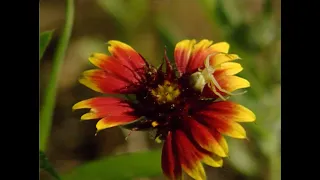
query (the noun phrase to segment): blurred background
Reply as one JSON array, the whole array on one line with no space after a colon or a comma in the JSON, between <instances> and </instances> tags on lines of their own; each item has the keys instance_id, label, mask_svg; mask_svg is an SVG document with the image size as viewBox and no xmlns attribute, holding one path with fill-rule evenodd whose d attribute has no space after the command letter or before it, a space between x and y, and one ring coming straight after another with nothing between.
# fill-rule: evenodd
<instances>
[{"instance_id":1,"label":"blurred background","mask_svg":"<svg viewBox=\"0 0 320 180\"><path fill-rule=\"evenodd\" d=\"M51 132L46 153L53 166L64 179L89 180L164 180L160 166L161 144L155 143L147 132L133 132L126 141L125 137L129 132L119 128L106 129L95 136L95 121L80 122L80 117L85 111L72 112L71 107L78 101L101 95L79 84L77 80L82 72L93 67L88 61L90 54L94 52L107 53L107 41L114 39L123 41L130 45L144 56L151 64L158 65L162 60L165 45L168 49L171 60L174 46L179 41L186 38L193 38L200 40L205 38L215 41L228 41L231 45L230 52L238 54L242 58L241 63L245 69L238 75L247 78L251 83L251 87L245 95L232 98L255 112L257 119L255 123L243 124L248 133L249 140L240 140L228 138L230 157L226 159L223 168L206 167L208 180L280 180L280 134L281 130L280 99L281 84L280 79L280 56L281 52L280 21L280 0L75 0L75 19L71 38L63 64L60 76ZM40 0L40 32L55 29L53 36L40 64L40 75L41 99L43 99L43 90L47 83L52 66L52 57L65 20L65 0ZM53 179L50 175L41 170L40 175L41 179Z\"/></svg>"}]
</instances>

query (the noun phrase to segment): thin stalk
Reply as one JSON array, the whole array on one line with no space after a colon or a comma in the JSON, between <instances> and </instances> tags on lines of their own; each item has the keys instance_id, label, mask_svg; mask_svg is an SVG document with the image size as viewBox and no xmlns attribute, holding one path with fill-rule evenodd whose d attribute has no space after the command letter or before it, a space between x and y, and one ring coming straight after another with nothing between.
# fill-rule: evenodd
<instances>
[{"instance_id":1,"label":"thin stalk","mask_svg":"<svg viewBox=\"0 0 320 180\"><path fill-rule=\"evenodd\" d=\"M66 0L66 19L64 28L61 36L58 43L56 51L53 58L53 65L51 75L47 86L45 90L43 104L42 108L40 112L40 150L45 151L48 137L50 133L51 127L52 122L53 112L55 105L57 87L58 77L65 54L68 45L72 30L74 17L74 0Z\"/></svg>"}]
</instances>

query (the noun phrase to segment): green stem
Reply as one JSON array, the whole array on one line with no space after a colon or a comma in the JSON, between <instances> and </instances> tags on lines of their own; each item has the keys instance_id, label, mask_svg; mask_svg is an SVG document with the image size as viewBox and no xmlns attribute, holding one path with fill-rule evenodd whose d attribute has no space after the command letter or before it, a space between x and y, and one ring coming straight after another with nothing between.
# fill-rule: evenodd
<instances>
[{"instance_id":1,"label":"green stem","mask_svg":"<svg viewBox=\"0 0 320 180\"><path fill-rule=\"evenodd\" d=\"M53 58L53 65L51 74L44 96L43 106L40 113L40 150L45 151L47 140L50 133L52 121L53 112L55 105L56 92L57 88L58 77L61 67L65 54L71 34L72 30L74 15L74 0L66 0L66 20L64 28L58 43L56 51Z\"/></svg>"}]
</instances>

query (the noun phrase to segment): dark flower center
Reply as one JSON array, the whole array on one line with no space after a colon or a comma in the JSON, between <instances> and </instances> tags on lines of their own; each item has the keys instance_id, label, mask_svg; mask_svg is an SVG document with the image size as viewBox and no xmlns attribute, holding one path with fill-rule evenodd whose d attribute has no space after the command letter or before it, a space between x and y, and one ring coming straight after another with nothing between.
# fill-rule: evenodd
<instances>
[{"instance_id":1,"label":"dark flower center","mask_svg":"<svg viewBox=\"0 0 320 180\"><path fill-rule=\"evenodd\" d=\"M173 83L172 83L169 81L165 80L163 84L158 86L157 88L151 90L151 93L155 98L158 104L174 103L177 98L180 94L180 91L177 84Z\"/></svg>"},{"instance_id":2,"label":"dark flower center","mask_svg":"<svg viewBox=\"0 0 320 180\"><path fill-rule=\"evenodd\" d=\"M167 60L167 71L163 72L162 70L149 67L146 70L146 80L139 85L139 90L136 91L135 96L136 96L135 101L130 104L135 110L134 115L140 118L133 122L122 126L125 128L137 131L138 130L151 130L155 132L155 140L160 141L165 139L169 131L173 131L183 126L183 119L187 116L189 116L189 100L198 99L198 91L194 91L192 86L190 86L189 75L181 77L177 77L174 73L169 62Z\"/></svg>"}]
</instances>

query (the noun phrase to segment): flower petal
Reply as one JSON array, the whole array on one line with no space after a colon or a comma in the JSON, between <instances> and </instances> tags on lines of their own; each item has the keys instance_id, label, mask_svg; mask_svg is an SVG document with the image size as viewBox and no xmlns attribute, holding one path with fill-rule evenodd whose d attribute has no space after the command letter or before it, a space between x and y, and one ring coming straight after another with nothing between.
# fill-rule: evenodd
<instances>
[{"instance_id":1,"label":"flower petal","mask_svg":"<svg viewBox=\"0 0 320 180\"><path fill-rule=\"evenodd\" d=\"M219 75L215 77L217 78L216 79L221 88L226 91L230 92L230 93L239 89L250 87L250 82L247 80L243 78L236 76ZM220 97L216 95L208 86L209 85L205 85L202 94L202 96L209 98L217 98ZM223 96L224 96L228 95L224 92L221 92L217 87L215 90Z\"/></svg>"},{"instance_id":2,"label":"flower petal","mask_svg":"<svg viewBox=\"0 0 320 180\"><path fill-rule=\"evenodd\" d=\"M133 116L133 109L127 103L122 100L117 98L105 97L96 97L98 98L93 98L81 101L77 103L73 106L73 110L80 109L89 108L91 112L84 114L81 118L81 120L86 120L102 118L109 116Z\"/></svg>"},{"instance_id":3,"label":"flower petal","mask_svg":"<svg viewBox=\"0 0 320 180\"><path fill-rule=\"evenodd\" d=\"M164 175L165 175L170 179L179 180L177 179L182 179L182 171L180 163L178 158L180 157L176 155L176 153L175 144L173 144L172 139L172 134L173 133L169 132L163 146L162 151L162 168Z\"/></svg>"},{"instance_id":4,"label":"flower petal","mask_svg":"<svg viewBox=\"0 0 320 180\"><path fill-rule=\"evenodd\" d=\"M238 123L236 122L230 121L226 121L228 122L223 122L229 126L227 128L225 125L219 126L216 126L218 131L223 134L234 138L243 139L247 138L245 129ZM217 125L217 123L215 124Z\"/></svg>"},{"instance_id":5,"label":"flower petal","mask_svg":"<svg viewBox=\"0 0 320 180\"><path fill-rule=\"evenodd\" d=\"M211 50L217 52L228 53L230 45L226 42L220 42L213 44L210 48Z\"/></svg>"},{"instance_id":6,"label":"flower petal","mask_svg":"<svg viewBox=\"0 0 320 180\"><path fill-rule=\"evenodd\" d=\"M184 40L177 43L174 52L174 56L178 71L182 74L186 72L186 69L190 59L191 53L193 49L193 45L194 46L196 42L193 38L193 40Z\"/></svg>"},{"instance_id":7,"label":"flower petal","mask_svg":"<svg viewBox=\"0 0 320 180\"><path fill-rule=\"evenodd\" d=\"M224 89L230 92L232 92L238 89L250 87L250 82L243 78L236 76L220 76L216 78L220 86Z\"/></svg>"},{"instance_id":8,"label":"flower petal","mask_svg":"<svg viewBox=\"0 0 320 180\"><path fill-rule=\"evenodd\" d=\"M110 56L100 53L94 53L89 57L89 61L96 66L113 75L121 80L125 81L129 83L136 83L140 80L141 80L144 75L142 71L141 73L132 67L126 62L122 62L116 58L112 56Z\"/></svg>"},{"instance_id":9,"label":"flower petal","mask_svg":"<svg viewBox=\"0 0 320 180\"><path fill-rule=\"evenodd\" d=\"M135 86L144 79L146 62L140 54L136 52L133 48L126 44L118 41L109 41L110 47L109 45L108 49L111 54L111 56L106 55L101 53L95 53L89 57L89 61L96 66L104 70L91 70L83 72L83 77L79 79L80 83L81 83L94 90L103 93L116 93L120 94L127 93L125 94L131 93L135 90Z\"/></svg>"},{"instance_id":10,"label":"flower petal","mask_svg":"<svg viewBox=\"0 0 320 180\"><path fill-rule=\"evenodd\" d=\"M207 106L208 107L201 112L206 112L211 113L211 117L217 118L221 120L230 120L240 122L251 122L255 121L256 117L254 113L252 111L245 107L239 104L228 101L221 101L213 103L211 105Z\"/></svg>"},{"instance_id":11,"label":"flower petal","mask_svg":"<svg viewBox=\"0 0 320 180\"><path fill-rule=\"evenodd\" d=\"M112 56L119 60L121 64L128 66L126 67L131 67L136 70L141 69L142 69L146 66L146 62L139 53L138 53L130 46L126 44L119 41L113 40L112 40L107 43L111 45L108 48L109 52L113 55Z\"/></svg>"},{"instance_id":12,"label":"flower petal","mask_svg":"<svg viewBox=\"0 0 320 180\"><path fill-rule=\"evenodd\" d=\"M98 98L94 98L78 102L73 106L73 110L79 109L90 108L91 110L92 111L82 116L81 119L84 120L94 119L101 118L96 125L97 131L111 127L112 127L125 124L136 120L137 118L133 113L133 109L126 102L122 100L117 98L105 97L96 97Z\"/></svg>"},{"instance_id":13,"label":"flower petal","mask_svg":"<svg viewBox=\"0 0 320 180\"><path fill-rule=\"evenodd\" d=\"M229 44L225 42L220 42L212 44L214 42L204 39L197 43L194 39L192 40L185 40L181 41L176 45L174 55L177 68L180 74L189 73L193 73L199 69L204 67L204 61L208 55L213 55L211 58L211 63L214 67L224 62L231 61L231 60L240 59L237 55L233 54L227 54L229 50Z\"/></svg>"},{"instance_id":14,"label":"flower petal","mask_svg":"<svg viewBox=\"0 0 320 180\"><path fill-rule=\"evenodd\" d=\"M206 176L204 168L201 162L201 159L203 159L203 155L198 151L187 137L184 132L180 130L176 130L174 133L174 143L176 144L177 148L177 154L179 157L180 162L183 169L188 175L195 179L204 180L206 179Z\"/></svg>"},{"instance_id":15,"label":"flower petal","mask_svg":"<svg viewBox=\"0 0 320 180\"><path fill-rule=\"evenodd\" d=\"M212 156L206 156L206 157L202 159L202 162L210 166L215 167L222 167L223 163L223 159L220 157L214 154L210 155Z\"/></svg>"},{"instance_id":16,"label":"flower petal","mask_svg":"<svg viewBox=\"0 0 320 180\"><path fill-rule=\"evenodd\" d=\"M79 80L80 83L95 91L103 93L113 93L126 94L130 92L132 86L131 82L119 78L105 71L97 69L92 69L94 70L88 70L84 72L82 76Z\"/></svg>"},{"instance_id":17,"label":"flower petal","mask_svg":"<svg viewBox=\"0 0 320 180\"><path fill-rule=\"evenodd\" d=\"M121 116L108 116L98 121L97 125L96 123L97 132L102 130L108 128L121 125L126 124L130 122L134 121L138 118L134 116L127 116L123 115Z\"/></svg>"},{"instance_id":18,"label":"flower petal","mask_svg":"<svg viewBox=\"0 0 320 180\"><path fill-rule=\"evenodd\" d=\"M231 137L236 138L242 139L246 138L246 132L242 126L238 123L234 121L227 119L220 119L213 115L214 113L205 112L201 112L201 117L197 117L202 120L201 121L201 122L213 129L217 130L218 132Z\"/></svg>"},{"instance_id":19,"label":"flower petal","mask_svg":"<svg viewBox=\"0 0 320 180\"><path fill-rule=\"evenodd\" d=\"M109 97L95 97L97 98L93 98L81 101L75 104L72 108L73 110L89 108L93 108L97 106L113 105L119 103L123 102L122 101L121 99Z\"/></svg>"},{"instance_id":20,"label":"flower petal","mask_svg":"<svg viewBox=\"0 0 320 180\"><path fill-rule=\"evenodd\" d=\"M234 75L242 71L243 70L242 66L238 63L232 62L224 62L226 63L222 63L218 68L216 68L214 75L217 76L221 76L228 75L226 76Z\"/></svg>"},{"instance_id":21,"label":"flower petal","mask_svg":"<svg viewBox=\"0 0 320 180\"><path fill-rule=\"evenodd\" d=\"M202 40L193 46L195 47L194 48L187 67L187 72L193 73L195 71L204 66L204 61L208 55L217 52L209 48L213 42L206 39Z\"/></svg>"},{"instance_id":22,"label":"flower petal","mask_svg":"<svg viewBox=\"0 0 320 180\"><path fill-rule=\"evenodd\" d=\"M222 64L223 63L236 60L241 59L237 54L228 54L221 53L217 54L210 59L210 62L211 66L216 67Z\"/></svg>"},{"instance_id":23,"label":"flower petal","mask_svg":"<svg viewBox=\"0 0 320 180\"><path fill-rule=\"evenodd\" d=\"M226 154L228 155L229 154L229 150L228 145L226 140L217 130L211 129L211 132L213 136L218 142L220 146L221 146L225 153Z\"/></svg>"},{"instance_id":24,"label":"flower petal","mask_svg":"<svg viewBox=\"0 0 320 180\"><path fill-rule=\"evenodd\" d=\"M217 154L218 156L225 157L227 156L227 152L221 147L219 143L208 129L208 128L201 124L195 120L190 118L187 118L185 119L188 124L189 127L188 130L194 139L196 143L198 143L200 147L210 152Z\"/></svg>"},{"instance_id":25,"label":"flower petal","mask_svg":"<svg viewBox=\"0 0 320 180\"><path fill-rule=\"evenodd\" d=\"M195 114L193 116L199 121L223 134L236 138L246 138L246 133L243 127L236 122L253 122L256 118L253 112L246 108L238 104L228 101L220 101L218 102L214 102L210 104L203 104L204 106L200 103L199 106L202 110L195 110Z\"/></svg>"}]
</instances>

